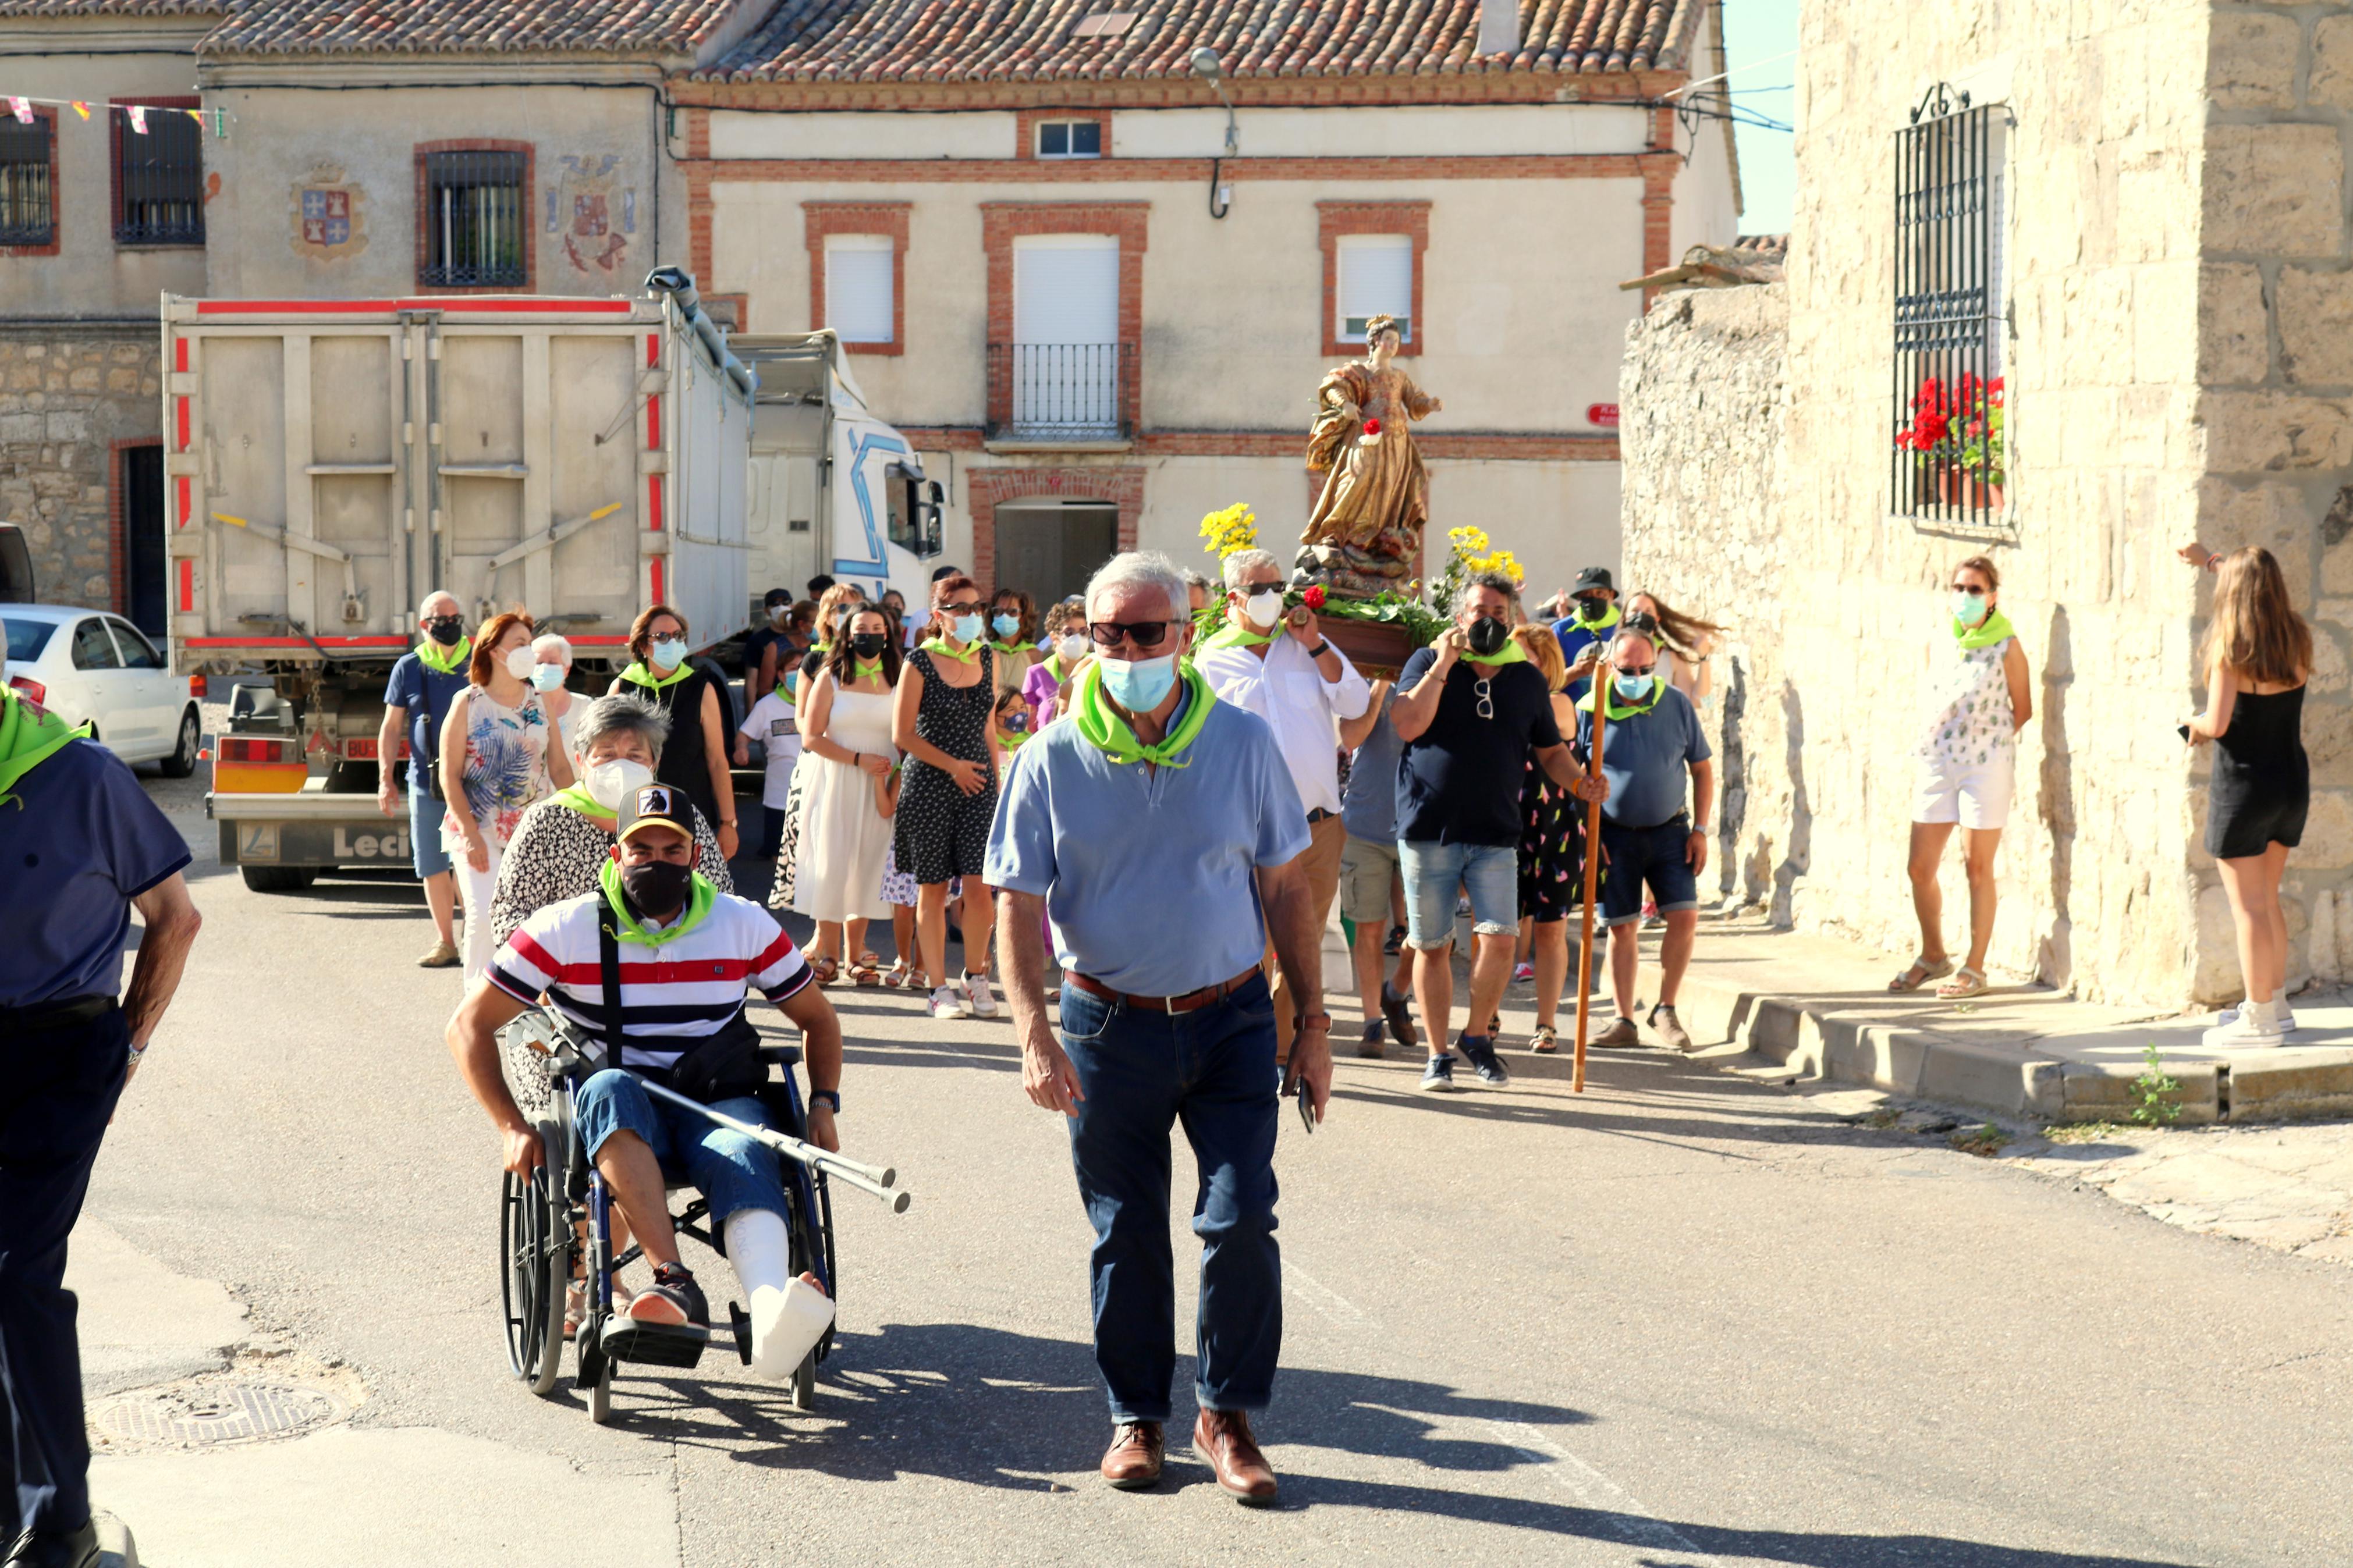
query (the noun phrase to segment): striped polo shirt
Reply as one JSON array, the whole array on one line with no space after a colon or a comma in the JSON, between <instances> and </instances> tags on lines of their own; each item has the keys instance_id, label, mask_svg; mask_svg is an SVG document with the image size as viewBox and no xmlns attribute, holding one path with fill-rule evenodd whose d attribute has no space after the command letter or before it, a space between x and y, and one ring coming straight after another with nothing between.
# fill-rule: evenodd
<instances>
[{"instance_id":1,"label":"striped polo shirt","mask_svg":"<svg viewBox=\"0 0 2353 1568\"><path fill-rule=\"evenodd\" d=\"M780 1004L812 982L813 973L790 938L765 909L740 897L721 892L699 926L655 948L624 941L619 947L620 1005L625 1017L619 1065L640 1071L667 1070L682 1053L677 1049L646 1049L629 1044L631 1038L691 1039L712 1035L738 1013L751 986ZM597 925L606 897L599 891L543 907L527 919L494 956L487 975L491 983L523 1003L535 1005L543 991L562 1016L608 1043Z\"/></svg>"}]
</instances>

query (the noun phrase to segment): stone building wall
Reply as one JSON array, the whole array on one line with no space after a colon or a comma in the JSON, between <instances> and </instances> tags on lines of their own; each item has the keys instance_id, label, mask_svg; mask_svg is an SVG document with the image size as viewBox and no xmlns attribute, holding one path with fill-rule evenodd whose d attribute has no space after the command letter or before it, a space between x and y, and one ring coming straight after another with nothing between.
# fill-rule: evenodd
<instances>
[{"instance_id":1,"label":"stone building wall","mask_svg":"<svg viewBox=\"0 0 2353 1568\"><path fill-rule=\"evenodd\" d=\"M18 523L25 531L41 598L48 603L118 608L121 561L110 491L119 445L160 437L159 341L155 332L116 324L81 330L58 325L0 324L0 520Z\"/></svg>"}]
</instances>

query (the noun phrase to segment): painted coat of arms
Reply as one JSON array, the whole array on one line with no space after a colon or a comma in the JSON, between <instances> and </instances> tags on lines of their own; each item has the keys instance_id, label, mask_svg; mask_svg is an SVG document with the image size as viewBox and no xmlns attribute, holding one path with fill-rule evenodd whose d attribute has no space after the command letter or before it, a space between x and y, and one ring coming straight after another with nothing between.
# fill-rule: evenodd
<instances>
[{"instance_id":1,"label":"painted coat of arms","mask_svg":"<svg viewBox=\"0 0 2353 1568\"><path fill-rule=\"evenodd\" d=\"M622 186L617 172L620 160L617 153L597 157L562 156L559 160L561 174L546 195L545 228L578 271L613 273L619 268L636 228L636 190Z\"/></svg>"},{"instance_id":2,"label":"painted coat of arms","mask_svg":"<svg viewBox=\"0 0 2353 1568\"><path fill-rule=\"evenodd\" d=\"M322 164L314 166L293 184L291 247L296 254L314 260L333 261L357 256L367 247L364 212L365 194L358 184L346 180L340 166Z\"/></svg>"}]
</instances>

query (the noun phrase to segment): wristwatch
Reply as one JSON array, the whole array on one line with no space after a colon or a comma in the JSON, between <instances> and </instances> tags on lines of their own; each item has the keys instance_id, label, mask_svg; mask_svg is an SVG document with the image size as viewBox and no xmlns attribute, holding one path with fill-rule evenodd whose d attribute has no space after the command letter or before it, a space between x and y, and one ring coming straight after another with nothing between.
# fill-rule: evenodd
<instances>
[{"instance_id":1,"label":"wristwatch","mask_svg":"<svg viewBox=\"0 0 2353 1568\"><path fill-rule=\"evenodd\" d=\"M813 1108L819 1101L828 1102L829 1108L837 1116L841 1114L841 1100L839 1093L836 1090L823 1089L812 1089L807 1098Z\"/></svg>"},{"instance_id":2,"label":"wristwatch","mask_svg":"<svg viewBox=\"0 0 2353 1568\"><path fill-rule=\"evenodd\" d=\"M1318 1026L1328 1034L1333 1026L1333 1016L1327 1012L1316 1012L1298 1016L1294 1021L1294 1030L1303 1032L1311 1026Z\"/></svg>"}]
</instances>

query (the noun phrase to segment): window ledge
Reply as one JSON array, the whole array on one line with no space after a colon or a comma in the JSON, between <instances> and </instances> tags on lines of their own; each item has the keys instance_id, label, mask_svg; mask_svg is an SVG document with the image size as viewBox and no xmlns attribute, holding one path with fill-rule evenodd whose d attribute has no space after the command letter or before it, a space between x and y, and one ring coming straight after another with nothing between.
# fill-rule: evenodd
<instances>
[{"instance_id":1,"label":"window ledge","mask_svg":"<svg viewBox=\"0 0 2353 1568\"><path fill-rule=\"evenodd\" d=\"M984 439L983 449L991 454L1016 455L1029 453L1124 453L1134 449L1134 441L1128 437L1085 438L1069 437L1010 437Z\"/></svg>"},{"instance_id":2,"label":"window ledge","mask_svg":"<svg viewBox=\"0 0 2353 1568\"><path fill-rule=\"evenodd\" d=\"M2011 509L1979 521L1964 517L1946 519L1927 515L1888 512L1884 514L1884 522L1926 535L1995 542L2017 542L2021 526L2015 509Z\"/></svg>"}]
</instances>

